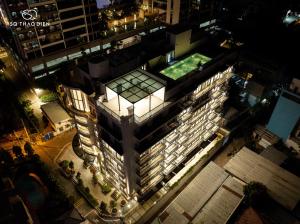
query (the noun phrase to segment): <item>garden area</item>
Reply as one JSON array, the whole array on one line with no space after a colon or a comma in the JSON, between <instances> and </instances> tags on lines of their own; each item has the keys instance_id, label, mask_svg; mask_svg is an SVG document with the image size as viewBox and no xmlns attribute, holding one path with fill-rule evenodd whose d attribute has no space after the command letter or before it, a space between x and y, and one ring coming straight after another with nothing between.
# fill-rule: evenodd
<instances>
[{"instance_id":1,"label":"garden area","mask_svg":"<svg viewBox=\"0 0 300 224\"><path fill-rule=\"evenodd\" d=\"M90 206L96 209L104 216L120 216L122 209L127 203L124 198L118 190L114 188L111 184L104 180L102 175L99 170L92 165L85 164L83 160L76 156L73 150L66 150L64 154L63 152L58 160L60 168L60 172L62 176L72 182L74 186L77 191L85 200Z\"/></svg>"}]
</instances>

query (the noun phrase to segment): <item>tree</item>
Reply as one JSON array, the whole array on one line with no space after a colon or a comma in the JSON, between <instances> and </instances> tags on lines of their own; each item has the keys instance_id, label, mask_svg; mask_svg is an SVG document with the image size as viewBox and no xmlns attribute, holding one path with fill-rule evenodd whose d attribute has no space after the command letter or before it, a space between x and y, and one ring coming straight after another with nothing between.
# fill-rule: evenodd
<instances>
[{"instance_id":1,"label":"tree","mask_svg":"<svg viewBox=\"0 0 300 224\"><path fill-rule=\"evenodd\" d=\"M93 175L93 183L96 184L98 183L98 178L96 174L94 172Z\"/></svg>"},{"instance_id":2,"label":"tree","mask_svg":"<svg viewBox=\"0 0 300 224\"><path fill-rule=\"evenodd\" d=\"M69 162L70 161L64 160L59 163L61 167L65 170L69 167Z\"/></svg>"},{"instance_id":3,"label":"tree","mask_svg":"<svg viewBox=\"0 0 300 224\"><path fill-rule=\"evenodd\" d=\"M74 163L75 162L71 161L69 163L69 168L73 170L74 168Z\"/></svg>"},{"instance_id":4,"label":"tree","mask_svg":"<svg viewBox=\"0 0 300 224\"><path fill-rule=\"evenodd\" d=\"M14 154L16 157L16 158L21 159L24 157L24 156L22 152L22 148L19 146L13 146L12 150Z\"/></svg>"},{"instance_id":5,"label":"tree","mask_svg":"<svg viewBox=\"0 0 300 224\"><path fill-rule=\"evenodd\" d=\"M116 215L118 210L116 209L118 208L113 208L112 211L112 215Z\"/></svg>"},{"instance_id":6,"label":"tree","mask_svg":"<svg viewBox=\"0 0 300 224\"><path fill-rule=\"evenodd\" d=\"M121 200L120 205L122 207L124 207L126 203L126 201L125 200Z\"/></svg>"},{"instance_id":7,"label":"tree","mask_svg":"<svg viewBox=\"0 0 300 224\"><path fill-rule=\"evenodd\" d=\"M99 207L102 213L108 213L107 208L107 204L104 202L102 200Z\"/></svg>"},{"instance_id":8,"label":"tree","mask_svg":"<svg viewBox=\"0 0 300 224\"><path fill-rule=\"evenodd\" d=\"M266 186L259 182L252 181L245 185L244 188L245 201L248 206L256 207L263 206L265 203L268 197L267 190Z\"/></svg>"},{"instance_id":9,"label":"tree","mask_svg":"<svg viewBox=\"0 0 300 224\"><path fill-rule=\"evenodd\" d=\"M30 157L34 155L34 151L30 143L28 142L26 142L24 146L24 151L26 152L27 156L28 156Z\"/></svg>"},{"instance_id":10,"label":"tree","mask_svg":"<svg viewBox=\"0 0 300 224\"><path fill-rule=\"evenodd\" d=\"M5 63L0 59L0 70L7 68L6 67Z\"/></svg>"},{"instance_id":11,"label":"tree","mask_svg":"<svg viewBox=\"0 0 300 224\"><path fill-rule=\"evenodd\" d=\"M78 184L79 186L83 186L83 182L81 178L78 179Z\"/></svg>"},{"instance_id":12,"label":"tree","mask_svg":"<svg viewBox=\"0 0 300 224\"><path fill-rule=\"evenodd\" d=\"M4 165L9 165L13 164L13 158L11 154L6 150L2 148L0 150L0 163Z\"/></svg>"},{"instance_id":13,"label":"tree","mask_svg":"<svg viewBox=\"0 0 300 224\"><path fill-rule=\"evenodd\" d=\"M106 195L111 191L111 187L106 183L107 184L103 184L99 185L101 186L102 193Z\"/></svg>"},{"instance_id":14,"label":"tree","mask_svg":"<svg viewBox=\"0 0 300 224\"><path fill-rule=\"evenodd\" d=\"M117 204L115 200L111 200L110 203L110 208L115 208Z\"/></svg>"}]
</instances>

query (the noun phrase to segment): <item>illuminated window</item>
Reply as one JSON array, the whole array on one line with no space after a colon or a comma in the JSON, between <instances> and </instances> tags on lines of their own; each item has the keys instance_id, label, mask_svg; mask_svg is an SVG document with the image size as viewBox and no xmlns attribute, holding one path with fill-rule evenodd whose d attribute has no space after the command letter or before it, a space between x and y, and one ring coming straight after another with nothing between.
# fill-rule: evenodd
<instances>
[{"instance_id":1,"label":"illuminated window","mask_svg":"<svg viewBox=\"0 0 300 224\"><path fill-rule=\"evenodd\" d=\"M79 90L70 90L74 108L78 109L77 110L89 112L90 110L88 103L88 100L86 95Z\"/></svg>"}]
</instances>

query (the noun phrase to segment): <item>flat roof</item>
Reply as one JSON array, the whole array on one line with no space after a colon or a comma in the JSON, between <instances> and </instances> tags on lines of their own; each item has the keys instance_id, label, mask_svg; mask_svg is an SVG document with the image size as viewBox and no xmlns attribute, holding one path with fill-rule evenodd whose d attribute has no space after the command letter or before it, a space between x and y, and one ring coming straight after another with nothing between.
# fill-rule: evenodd
<instances>
[{"instance_id":1,"label":"flat roof","mask_svg":"<svg viewBox=\"0 0 300 224\"><path fill-rule=\"evenodd\" d=\"M233 177L229 176L222 185L201 210L192 221L193 224L199 224L203 223L208 224L213 224L217 223L220 224L227 223L228 220L242 201L244 195L243 192L243 188L244 184L240 181Z\"/></svg>"},{"instance_id":2,"label":"flat roof","mask_svg":"<svg viewBox=\"0 0 300 224\"><path fill-rule=\"evenodd\" d=\"M284 140L284 141L289 138L289 136L293 130L298 121L300 117L300 96L284 90L278 100L274 109L271 117L267 126L268 129L275 134Z\"/></svg>"},{"instance_id":3,"label":"flat roof","mask_svg":"<svg viewBox=\"0 0 300 224\"><path fill-rule=\"evenodd\" d=\"M67 112L56 102L51 102L49 103L43 104L41 107L42 110L47 116L51 121L51 122L55 124L63 121L71 119L71 118Z\"/></svg>"},{"instance_id":4,"label":"flat roof","mask_svg":"<svg viewBox=\"0 0 300 224\"><path fill-rule=\"evenodd\" d=\"M243 196L243 186L240 181L238 181L230 176L220 167L213 162L210 162L190 183L167 208L166 210L159 215L160 223L167 224L171 224L176 223L176 224L199 223L225 223L241 201Z\"/></svg>"},{"instance_id":5,"label":"flat roof","mask_svg":"<svg viewBox=\"0 0 300 224\"><path fill-rule=\"evenodd\" d=\"M282 152L278 150L274 147L273 146L269 146L260 153L261 156L269 160L278 165L280 165L287 159L287 155L286 155Z\"/></svg>"},{"instance_id":6,"label":"flat roof","mask_svg":"<svg viewBox=\"0 0 300 224\"><path fill-rule=\"evenodd\" d=\"M198 53L196 53L172 65L161 71L159 72L162 74L174 80L176 80L182 77L201 66L201 65L205 64L211 60L212 59L208 57Z\"/></svg>"},{"instance_id":7,"label":"flat roof","mask_svg":"<svg viewBox=\"0 0 300 224\"><path fill-rule=\"evenodd\" d=\"M289 210L293 210L296 206L300 199L300 178L284 169L258 154L252 151L245 147L243 147L224 167L229 173L235 176L248 184L251 181L255 181L260 182L266 186L268 190L271 197L276 201Z\"/></svg>"},{"instance_id":8,"label":"flat roof","mask_svg":"<svg viewBox=\"0 0 300 224\"><path fill-rule=\"evenodd\" d=\"M107 87L133 104L150 95L160 89L164 87L164 84L163 84L157 80L151 77L150 74L145 71L141 69L137 69L130 72L107 83L106 86Z\"/></svg>"}]
</instances>

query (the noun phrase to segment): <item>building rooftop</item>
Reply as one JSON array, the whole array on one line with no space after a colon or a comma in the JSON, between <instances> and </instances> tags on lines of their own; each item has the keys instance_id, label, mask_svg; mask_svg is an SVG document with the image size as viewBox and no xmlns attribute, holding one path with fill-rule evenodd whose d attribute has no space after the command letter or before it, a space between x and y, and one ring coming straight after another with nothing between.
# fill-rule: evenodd
<instances>
[{"instance_id":1,"label":"building rooftop","mask_svg":"<svg viewBox=\"0 0 300 224\"><path fill-rule=\"evenodd\" d=\"M287 155L286 155L282 152L278 150L274 147L272 146L270 146L268 147L260 153L260 155L269 160L278 165L280 165L287 159Z\"/></svg>"},{"instance_id":2,"label":"building rooftop","mask_svg":"<svg viewBox=\"0 0 300 224\"><path fill-rule=\"evenodd\" d=\"M300 117L300 96L293 93L287 91L283 91L281 96L279 98L276 105L271 117L267 126L268 130L269 130L284 140L288 139L289 136L293 130L298 121Z\"/></svg>"},{"instance_id":3,"label":"building rooftop","mask_svg":"<svg viewBox=\"0 0 300 224\"><path fill-rule=\"evenodd\" d=\"M180 79L182 77L195 70L202 65L205 64L211 60L211 58L205 56L198 53L196 53L172 65L161 71L159 72L162 74L174 80Z\"/></svg>"},{"instance_id":4,"label":"building rooftop","mask_svg":"<svg viewBox=\"0 0 300 224\"><path fill-rule=\"evenodd\" d=\"M71 118L65 110L56 102L52 102L45 104L40 107L47 116L54 124L57 123L67 120L71 119Z\"/></svg>"},{"instance_id":5,"label":"building rooftop","mask_svg":"<svg viewBox=\"0 0 300 224\"><path fill-rule=\"evenodd\" d=\"M118 78L109 82L106 86L107 87L133 104L141 100L155 92L164 87L162 83L151 77L149 75L146 71L138 69L133 71Z\"/></svg>"},{"instance_id":6,"label":"building rooftop","mask_svg":"<svg viewBox=\"0 0 300 224\"><path fill-rule=\"evenodd\" d=\"M252 151L245 147L243 147L224 167L229 173L235 176L248 184L251 181L255 181L260 182L266 186L271 197L276 201L286 208L290 210L294 209L298 203L300 199L300 178L284 169L258 154Z\"/></svg>"},{"instance_id":7,"label":"building rooftop","mask_svg":"<svg viewBox=\"0 0 300 224\"><path fill-rule=\"evenodd\" d=\"M220 167L211 161L192 181L178 196L167 208L166 210L159 215L159 219L160 223L167 224L180 223L178 224L193 223L225 223L242 200L243 196L243 184L229 175Z\"/></svg>"}]
</instances>

